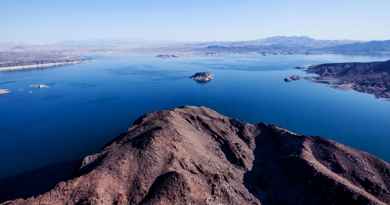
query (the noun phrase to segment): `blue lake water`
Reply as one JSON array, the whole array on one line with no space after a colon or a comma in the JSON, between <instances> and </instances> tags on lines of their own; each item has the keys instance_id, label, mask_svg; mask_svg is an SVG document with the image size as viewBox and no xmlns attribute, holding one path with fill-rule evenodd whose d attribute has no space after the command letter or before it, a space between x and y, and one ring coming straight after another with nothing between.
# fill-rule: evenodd
<instances>
[{"instance_id":1,"label":"blue lake water","mask_svg":"<svg viewBox=\"0 0 390 205\"><path fill-rule=\"evenodd\" d=\"M202 105L210 107L226 115L250 122L260 122L273 123L299 133L326 137L369 152L390 161L390 102L376 99L370 95L349 91L344 91L303 80L289 83L284 83L283 78L292 74L304 74L294 66L332 62L363 61L382 60L366 57L323 55L321 56L265 56L186 57L175 59L160 59L149 56L123 56L99 58L90 62L83 64L43 70L7 73L0 73L0 88L10 89L12 93L0 97L0 165L0 178L13 175L54 163L75 159L99 150L103 145L121 133L125 132L132 122L143 113L183 105ZM215 75L215 80L207 84L198 84L187 77L198 71L212 71ZM48 84L50 89L34 89L29 86L38 83Z\"/></svg>"}]
</instances>

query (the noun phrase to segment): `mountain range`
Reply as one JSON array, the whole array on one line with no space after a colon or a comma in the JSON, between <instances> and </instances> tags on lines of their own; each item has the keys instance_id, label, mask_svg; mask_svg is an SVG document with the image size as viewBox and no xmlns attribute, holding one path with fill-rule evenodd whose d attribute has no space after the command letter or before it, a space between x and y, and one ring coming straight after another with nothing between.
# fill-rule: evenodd
<instances>
[{"instance_id":1,"label":"mountain range","mask_svg":"<svg viewBox=\"0 0 390 205\"><path fill-rule=\"evenodd\" d=\"M272 37L245 41L225 41L203 42L183 42L161 41L127 40L98 40L76 41L68 41L51 44L30 45L26 44L0 44L0 52L4 53L13 52L25 52L29 53L40 52L45 52L52 53L52 51L83 55L87 54L122 53L166 53L184 53L207 54L230 53L259 53L264 55L287 54L336 54L359 55L386 56L390 55L390 40L377 41L331 40L321 40L303 36L276 36Z\"/></svg>"},{"instance_id":2,"label":"mountain range","mask_svg":"<svg viewBox=\"0 0 390 205\"><path fill-rule=\"evenodd\" d=\"M202 50L208 52L228 52L239 53L254 52L266 54L321 54L325 53L359 55L386 55L390 54L390 41L364 41L342 40L320 40L304 36L276 36L274 37L248 41L226 42L211 42L199 44L195 46L197 50Z\"/></svg>"}]
</instances>

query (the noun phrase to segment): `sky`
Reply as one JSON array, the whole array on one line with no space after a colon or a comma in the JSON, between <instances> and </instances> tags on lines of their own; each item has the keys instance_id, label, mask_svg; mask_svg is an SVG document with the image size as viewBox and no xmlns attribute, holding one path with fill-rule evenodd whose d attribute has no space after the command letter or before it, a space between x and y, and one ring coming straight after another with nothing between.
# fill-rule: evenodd
<instances>
[{"instance_id":1,"label":"sky","mask_svg":"<svg viewBox=\"0 0 390 205\"><path fill-rule=\"evenodd\" d=\"M0 0L0 42L15 42L44 43L64 41L109 39L124 40L173 41L225 41L252 40L272 36L309 36L320 39L382 40L390 38L390 0L329 0L323 1L303 0L185 0L82 0Z\"/></svg>"}]
</instances>

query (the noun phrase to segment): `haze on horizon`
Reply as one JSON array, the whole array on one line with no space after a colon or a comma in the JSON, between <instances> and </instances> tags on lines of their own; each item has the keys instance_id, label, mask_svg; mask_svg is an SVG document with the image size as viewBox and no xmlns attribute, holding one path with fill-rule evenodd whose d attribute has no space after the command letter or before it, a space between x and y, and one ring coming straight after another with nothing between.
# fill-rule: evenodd
<instances>
[{"instance_id":1,"label":"haze on horizon","mask_svg":"<svg viewBox=\"0 0 390 205\"><path fill-rule=\"evenodd\" d=\"M369 1L365 0L336 0L320 1L302 0L296 1L278 0L270 1L248 0L217 0L213 1L203 0L192 0L188 1L172 0L159 1L155 0L113 0L109 1L99 0L69 0L65 1L53 0L3 0L0 4L0 23L2 32L0 32L0 43L11 42L46 43L70 40L112 39L182 41L224 41L249 40L282 35L301 35L322 39L380 40L390 39L390 1L386 0Z\"/></svg>"}]
</instances>

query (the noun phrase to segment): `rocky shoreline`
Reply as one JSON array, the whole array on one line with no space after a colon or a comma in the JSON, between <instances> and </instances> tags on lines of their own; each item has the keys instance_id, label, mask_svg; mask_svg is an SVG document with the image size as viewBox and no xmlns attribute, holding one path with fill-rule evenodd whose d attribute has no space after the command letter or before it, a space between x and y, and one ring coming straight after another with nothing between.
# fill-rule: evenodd
<instances>
[{"instance_id":1,"label":"rocky shoreline","mask_svg":"<svg viewBox=\"0 0 390 205\"><path fill-rule=\"evenodd\" d=\"M386 61L384 62L358 63L344 63L324 64L312 66L308 67L305 71L309 73L315 74L318 76L310 77L309 79L315 82L320 83L327 84L333 87L346 90L351 89L360 92L371 94L378 98L390 99L390 61Z\"/></svg>"},{"instance_id":2,"label":"rocky shoreline","mask_svg":"<svg viewBox=\"0 0 390 205\"><path fill-rule=\"evenodd\" d=\"M237 204L267 205L271 204L302 205L308 204L326 205L330 204L339 205L351 204L358 205L385 205L390 203L390 164L369 154L323 138L299 135L278 127L262 123L252 124L239 121L222 115L210 109L203 107L188 106L147 114L135 121L128 131L114 140L98 153L85 157L76 173L68 180L59 183L51 190L31 198L14 200L3 203L3 205L76 204L94 204L98 205L113 204L123 205L132 204L184 204Z\"/></svg>"},{"instance_id":3,"label":"rocky shoreline","mask_svg":"<svg viewBox=\"0 0 390 205\"><path fill-rule=\"evenodd\" d=\"M289 76L285 78L284 79L285 82L297 81L301 79L302 78L298 75L292 75L290 76Z\"/></svg>"}]
</instances>

